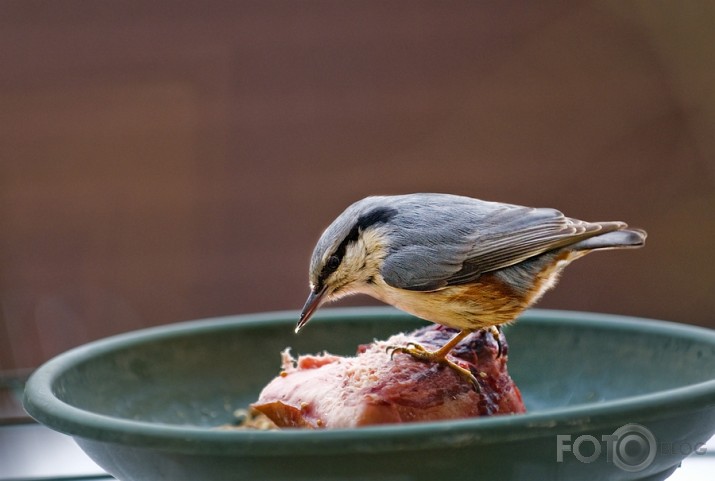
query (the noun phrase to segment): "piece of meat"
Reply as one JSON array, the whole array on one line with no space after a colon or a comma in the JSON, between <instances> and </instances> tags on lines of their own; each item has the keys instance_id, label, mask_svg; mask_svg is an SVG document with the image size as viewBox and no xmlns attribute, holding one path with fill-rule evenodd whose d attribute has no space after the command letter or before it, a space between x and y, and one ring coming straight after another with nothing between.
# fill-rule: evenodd
<instances>
[{"instance_id":1,"label":"piece of meat","mask_svg":"<svg viewBox=\"0 0 715 481\"><path fill-rule=\"evenodd\" d=\"M442 365L417 361L407 354L397 353L391 358L387 347L415 342L430 350L438 348L458 332L442 326L432 325L407 334L398 334L386 340L360 346L356 357L343 357L330 354L300 356L296 361L286 349L283 354L283 371L264 388L253 408L267 416L280 427L321 428L346 428L377 424L440 420L525 412L520 392L507 372L508 349L505 338L501 334L502 355L498 357L498 344L491 333L484 331L472 333L450 353L450 359L471 370L479 381L481 389L478 394L469 382L452 370Z\"/></svg>"}]
</instances>

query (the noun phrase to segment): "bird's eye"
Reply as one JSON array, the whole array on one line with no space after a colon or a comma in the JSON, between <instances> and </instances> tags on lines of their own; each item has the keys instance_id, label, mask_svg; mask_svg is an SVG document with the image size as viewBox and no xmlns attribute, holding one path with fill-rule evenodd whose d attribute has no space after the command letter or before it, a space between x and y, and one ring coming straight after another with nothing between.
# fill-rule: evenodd
<instances>
[{"instance_id":1,"label":"bird's eye","mask_svg":"<svg viewBox=\"0 0 715 481\"><path fill-rule=\"evenodd\" d=\"M336 270L340 263L340 258L334 255L333 255L328 258L328 259L326 263L326 267L331 270Z\"/></svg>"}]
</instances>

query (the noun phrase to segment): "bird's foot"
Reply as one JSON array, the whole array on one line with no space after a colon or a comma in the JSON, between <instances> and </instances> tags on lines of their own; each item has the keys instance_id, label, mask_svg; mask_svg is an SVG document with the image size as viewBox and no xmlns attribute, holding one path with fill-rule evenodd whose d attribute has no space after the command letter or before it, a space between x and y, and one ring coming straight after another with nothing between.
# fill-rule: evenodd
<instances>
[{"instance_id":1,"label":"bird's foot","mask_svg":"<svg viewBox=\"0 0 715 481\"><path fill-rule=\"evenodd\" d=\"M390 352L390 358L392 359L396 353L402 353L407 354L419 361L429 363L436 363L447 366L454 371L465 380L470 383L476 392L480 393L481 389L477 379L471 371L446 358L446 355L441 350L435 351L429 351L421 345L413 342L409 342L404 346L388 346L386 351Z\"/></svg>"},{"instance_id":2,"label":"bird's foot","mask_svg":"<svg viewBox=\"0 0 715 481\"><path fill-rule=\"evenodd\" d=\"M501 340L501 326L491 326L487 328L492 335L497 344L497 358L501 357L503 352Z\"/></svg>"}]
</instances>

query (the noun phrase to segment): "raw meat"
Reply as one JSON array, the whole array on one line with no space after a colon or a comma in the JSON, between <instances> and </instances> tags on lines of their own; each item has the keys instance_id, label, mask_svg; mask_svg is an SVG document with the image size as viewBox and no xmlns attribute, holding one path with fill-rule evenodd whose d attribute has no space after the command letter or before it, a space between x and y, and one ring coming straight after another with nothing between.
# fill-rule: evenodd
<instances>
[{"instance_id":1,"label":"raw meat","mask_svg":"<svg viewBox=\"0 0 715 481\"><path fill-rule=\"evenodd\" d=\"M439 348L458 332L439 325L432 325L407 334L398 334L386 340L360 346L356 357L343 357L325 353L321 355L304 355L295 360L286 349L283 354L283 371L264 388L253 408L269 417L278 427L317 428L347 428L377 424L440 420L526 412L520 393L507 371L508 347L502 333L500 340L502 351L500 356L497 342L493 335L485 330L472 333L450 353L450 359L471 370L480 382L480 393L476 392L470 383L451 369L439 364L417 361L407 354L395 353L391 360L388 347L415 342L430 350Z\"/></svg>"}]
</instances>

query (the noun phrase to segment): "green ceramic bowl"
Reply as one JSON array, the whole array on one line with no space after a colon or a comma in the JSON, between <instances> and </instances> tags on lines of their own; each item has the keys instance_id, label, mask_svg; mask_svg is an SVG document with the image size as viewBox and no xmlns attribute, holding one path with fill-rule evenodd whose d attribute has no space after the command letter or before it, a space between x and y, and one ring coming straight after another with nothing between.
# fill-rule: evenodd
<instances>
[{"instance_id":1,"label":"green ceramic bowl","mask_svg":"<svg viewBox=\"0 0 715 481\"><path fill-rule=\"evenodd\" d=\"M470 480L588 480L665 479L685 456L715 434L715 331L671 323L598 314L534 310L506 329L510 350L509 370L522 391L529 413L522 415L323 431L286 430L274 432L224 431L213 428L232 421L232 411L255 400L261 388L279 371L279 352L289 345L299 354L323 351L352 355L357 345L424 324L419 320L389 308L324 309L298 337L292 333L298 313L284 312L210 319L149 329L101 340L60 355L37 370L26 385L25 408L35 419L71 437L100 465L120 480L222 481L227 480L388 480L392 481L457 479Z\"/></svg>"}]
</instances>

